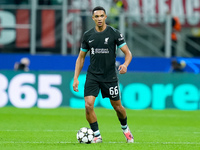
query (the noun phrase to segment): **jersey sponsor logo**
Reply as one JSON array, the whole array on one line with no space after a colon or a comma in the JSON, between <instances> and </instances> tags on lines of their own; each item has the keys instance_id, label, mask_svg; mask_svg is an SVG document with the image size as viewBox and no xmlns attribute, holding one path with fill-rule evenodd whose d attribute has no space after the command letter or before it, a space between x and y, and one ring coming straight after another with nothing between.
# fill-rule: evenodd
<instances>
[{"instance_id":1,"label":"jersey sponsor logo","mask_svg":"<svg viewBox=\"0 0 200 150\"><path fill-rule=\"evenodd\" d=\"M107 49L102 48L98 48L94 49L92 46L91 51L91 53L92 55L97 54L108 54L109 52L109 50Z\"/></svg>"},{"instance_id":2,"label":"jersey sponsor logo","mask_svg":"<svg viewBox=\"0 0 200 150\"><path fill-rule=\"evenodd\" d=\"M93 39L94 40L90 40L87 42L91 43L95 40Z\"/></svg>"},{"instance_id":3,"label":"jersey sponsor logo","mask_svg":"<svg viewBox=\"0 0 200 150\"><path fill-rule=\"evenodd\" d=\"M104 44L108 44L109 37L105 38L105 40Z\"/></svg>"},{"instance_id":4,"label":"jersey sponsor logo","mask_svg":"<svg viewBox=\"0 0 200 150\"><path fill-rule=\"evenodd\" d=\"M98 48L94 49L92 46L91 51L91 53L92 55L97 54L109 54L109 50L106 48Z\"/></svg>"},{"instance_id":5,"label":"jersey sponsor logo","mask_svg":"<svg viewBox=\"0 0 200 150\"><path fill-rule=\"evenodd\" d=\"M100 48L101 49L97 48L95 49L95 53L102 54L108 54L109 52L109 50L108 49Z\"/></svg>"}]
</instances>

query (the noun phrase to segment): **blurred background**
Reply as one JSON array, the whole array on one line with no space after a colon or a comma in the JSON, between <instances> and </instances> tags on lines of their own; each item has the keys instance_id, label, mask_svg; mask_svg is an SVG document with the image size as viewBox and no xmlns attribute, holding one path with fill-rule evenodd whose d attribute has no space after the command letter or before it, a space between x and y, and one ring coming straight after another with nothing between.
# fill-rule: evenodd
<instances>
[{"instance_id":1,"label":"blurred background","mask_svg":"<svg viewBox=\"0 0 200 150\"><path fill-rule=\"evenodd\" d=\"M35 70L34 64L36 63L33 56L44 55L78 56L81 38L83 33L94 26L91 16L91 12L94 7L99 5L105 7L108 17L106 23L118 29L124 36L129 47L134 56L138 58L144 57L153 58L151 57L167 58L174 57L195 58L200 56L200 0L113 0L103 0L99 1L93 0L16 0L0 0L0 6L0 60L1 65L0 69L11 69L11 64L18 60L24 56L19 56L12 59L13 55L1 55L4 54L27 54L25 55L31 59L30 69ZM193 60L185 59L184 61L189 65L188 72L199 72L199 63L198 59ZM141 65L142 63L136 60L135 66L130 71L150 71ZM164 67L165 69L158 71L170 71L171 60L167 59L168 68ZM10 59L10 66L4 66L8 56ZM118 50L118 58L124 55ZM147 58L143 60L149 65ZM174 17L178 19L178 23L175 22ZM166 59L163 59L163 65L165 65ZM184 58L177 59L178 63ZM157 71L153 67L151 71ZM137 68L143 68L145 69L137 70ZM155 59L150 61L154 63Z\"/></svg>"},{"instance_id":2,"label":"blurred background","mask_svg":"<svg viewBox=\"0 0 200 150\"><path fill-rule=\"evenodd\" d=\"M0 5L0 53L18 53L41 54L52 54L73 55L77 55L79 51L81 37L84 32L94 26L93 20L91 18L91 10L96 6L102 6L106 9L108 17L107 24L119 29L125 36L128 44L135 57L170 57L171 53L165 51L168 50L166 45L170 43L170 34L166 34L173 30L170 18L175 16L179 18L181 26L181 30L177 32L177 44L172 47L176 48L176 56L183 57L195 57L200 56L200 4L199 0L118 0L102 0L100 1L92 0L22 0L1 0ZM119 53L119 57L123 54ZM162 49L164 45L164 51L163 51Z\"/></svg>"},{"instance_id":3,"label":"blurred background","mask_svg":"<svg viewBox=\"0 0 200 150\"><path fill-rule=\"evenodd\" d=\"M86 70L89 64L89 56L87 56L83 68L83 73L80 77L81 83L81 93L73 93L72 85L76 59L80 50L80 43L83 33L94 26L91 12L94 7L99 6L103 6L106 10L108 17L106 21L108 25L115 27L124 35L127 43L133 55L133 59L128 68L127 76L121 77L121 86L126 92L133 93L133 89L138 89L134 92L143 96L146 89L148 98L132 95L132 99L128 98L130 102L148 99L146 105L143 106L131 105L132 108L140 108L155 107L151 103L155 100L165 99L166 106L194 110L199 109L199 96L198 92L199 86L200 60L200 0L0 0L0 81L1 97L0 106L4 106L10 103L18 107L28 107L34 105L38 105L38 107L56 107L62 105L74 107L78 107L84 108L83 91ZM117 66L124 62L123 54L117 50ZM103 97L99 97L97 101L101 106L109 107L111 106L101 101ZM195 103L189 109L186 101L195 99ZM49 101L52 105L46 105L43 100ZM158 109L163 109L165 104L161 104ZM55 98L57 101L56 105L53 105ZM29 74L17 71L22 71L29 72ZM150 95L154 93L158 93L158 95ZM26 101L28 106L23 105ZM180 103L180 107L175 105ZM142 83L136 85L133 83ZM175 92L176 96L172 96ZM28 86L28 89L24 88Z\"/></svg>"}]
</instances>

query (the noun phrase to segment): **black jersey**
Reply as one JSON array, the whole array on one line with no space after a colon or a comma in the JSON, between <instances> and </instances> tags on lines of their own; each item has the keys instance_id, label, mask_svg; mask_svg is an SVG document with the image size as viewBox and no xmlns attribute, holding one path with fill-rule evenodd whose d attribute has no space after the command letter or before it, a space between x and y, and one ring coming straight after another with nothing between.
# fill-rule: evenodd
<instances>
[{"instance_id":1,"label":"black jersey","mask_svg":"<svg viewBox=\"0 0 200 150\"><path fill-rule=\"evenodd\" d=\"M87 73L87 78L92 79L99 81L106 82L110 82L118 80L116 70L116 64L115 66L116 58L116 53L117 47L120 48L126 44L124 38L120 32L112 27L107 25L106 29L102 32L97 32L95 28L92 28L92 29L85 32L83 36L81 46L81 50L85 52L90 51L90 64Z\"/></svg>"}]
</instances>

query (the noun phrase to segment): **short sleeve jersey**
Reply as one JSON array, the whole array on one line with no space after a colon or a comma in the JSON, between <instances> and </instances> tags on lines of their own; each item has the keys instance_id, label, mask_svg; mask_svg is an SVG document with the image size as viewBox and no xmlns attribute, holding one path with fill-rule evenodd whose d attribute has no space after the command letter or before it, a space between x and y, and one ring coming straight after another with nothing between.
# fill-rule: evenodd
<instances>
[{"instance_id":1,"label":"short sleeve jersey","mask_svg":"<svg viewBox=\"0 0 200 150\"><path fill-rule=\"evenodd\" d=\"M105 30L101 32L97 32L95 28L93 28L90 30L86 31L83 35L81 46L81 50L85 52L91 51L90 52L90 64L87 73L87 78L102 82L109 82L116 81L118 80L116 66L115 64L116 60L116 53L117 47L120 48L127 44L126 43L122 34L116 29L112 27L107 25L106 29Z\"/></svg>"}]
</instances>

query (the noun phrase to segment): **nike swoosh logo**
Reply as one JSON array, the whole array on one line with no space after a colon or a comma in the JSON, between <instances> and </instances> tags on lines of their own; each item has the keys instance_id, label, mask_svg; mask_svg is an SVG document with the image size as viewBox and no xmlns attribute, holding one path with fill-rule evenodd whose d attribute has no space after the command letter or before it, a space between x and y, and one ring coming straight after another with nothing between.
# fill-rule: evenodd
<instances>
[{"instance_id":1,"label":"nike swoosh logo","mask_svg":"<svg viewBox=\"0 0 200 150\"><path fill-rule=\"evenodd\" d=\"M93 42L95 40L90 40L89 43Z\"/></svg>"}]
</instances>

